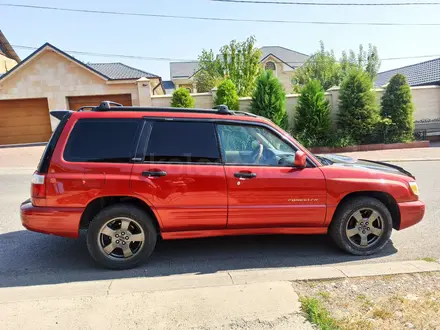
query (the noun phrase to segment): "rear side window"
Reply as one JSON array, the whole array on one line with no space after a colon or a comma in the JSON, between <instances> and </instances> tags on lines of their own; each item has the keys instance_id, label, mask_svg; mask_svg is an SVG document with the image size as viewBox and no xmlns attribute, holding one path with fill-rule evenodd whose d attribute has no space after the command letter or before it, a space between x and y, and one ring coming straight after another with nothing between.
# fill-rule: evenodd
<instances>
[{"instance_id":1,"label":"rear side window","mask_svg":"<svg viewBox=\"0 0 440 330\"><path fill-rule=\"evenodd\" d=\"M152 129L148 143L146 152L145 161L154 162L182 162L213 163L221 162L220 157L215 128L213 123L200 122L158 121L153 123Z\"/></svg>"},{"instance_id":2,"label":"rear side window","mask_svg":"<svg viewBox=\"0 0 440 330\"><path fill-rule=\"evenodd\" d=\"M37 171L40 173L48 173L48 171L53 153L57 144L61 134L65 126L72 114L70 111L66 111L66 113L57 126L46 147L43 153L38 166Z\"/></svg>"},{"instance_id":3,"label":"rear side window","mask_svg":"<svg viewBox=\"0 0 440 330\"><path fill-rule=\"evenodd\" d=\"M139 130L142 120L138 119L80 119L75 125L70 134L64 153L64 160L74 162L99 162L122 163L130 162L134 154Z\"/></svg>"}]
</instances>

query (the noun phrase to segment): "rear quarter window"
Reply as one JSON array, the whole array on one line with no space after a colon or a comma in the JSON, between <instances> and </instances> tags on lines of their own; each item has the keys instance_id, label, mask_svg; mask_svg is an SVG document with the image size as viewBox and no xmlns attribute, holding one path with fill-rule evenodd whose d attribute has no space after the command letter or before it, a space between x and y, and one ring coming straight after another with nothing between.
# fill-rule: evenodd
<instances>
[{"instance_id":1,"label":"rear quarter window","mask_svg":"<svg viewBox=\"0 0 440 330\"><path fill-rule=\"evenodd\" d=\"M63 156L66 161L75 162L97 162L126 163L130 162L134 155L140 128L142 123L142 119L79 119L71 131Z\"/></svg>"}]
</instances>

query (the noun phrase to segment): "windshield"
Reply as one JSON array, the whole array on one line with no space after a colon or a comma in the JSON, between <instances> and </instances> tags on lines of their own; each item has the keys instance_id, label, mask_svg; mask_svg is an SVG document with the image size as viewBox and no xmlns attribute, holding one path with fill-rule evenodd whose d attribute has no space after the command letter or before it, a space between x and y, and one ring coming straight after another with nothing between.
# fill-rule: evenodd
<instances>
[{"instance_id":1,"label":"windshield","mask_svg":"<svg viewBox=\"0 0 440 330\"><path fill-rule=\"evenodd\" d=\"M330 165L334 164L334 162L328 158L326 158L326 157L313 154L315 158L319 160L321 164L325 166L326 165Z\"/></svg>"}]
</instances>

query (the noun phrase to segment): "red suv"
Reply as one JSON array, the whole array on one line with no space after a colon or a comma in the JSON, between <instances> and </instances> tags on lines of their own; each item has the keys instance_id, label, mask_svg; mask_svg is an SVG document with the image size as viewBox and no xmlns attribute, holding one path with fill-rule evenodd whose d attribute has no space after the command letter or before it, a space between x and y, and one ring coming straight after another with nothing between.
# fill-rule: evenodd
<instances>
[{"instance_id":1,"label":"red suv","mask_svg":"<svg viewBox=\"0 0 440 330\"><path fill-rule=\"evenodd\" d=\"M328 232L338 246L351 254L368 255L380 251L389 240L392 229L400 230L418 223L424 215L425 207L418 197L418 189L414 177L402 168L389 164L332 155L316 156L309 152L287 133L268 120L250 113L229 110L224 106L214 109L190 109L125 107L106 101L88 111L51 111L60 121L32 178L31 199L21 205L22 224L29 230L68 237L78 237L80 229L87 229L87 242L90 255L102 266L117 269L130 268L146 260L153 251L159 236L165 239L180 239L230 235L279 234L324 234Z\"/></svg>"}]
</instances>

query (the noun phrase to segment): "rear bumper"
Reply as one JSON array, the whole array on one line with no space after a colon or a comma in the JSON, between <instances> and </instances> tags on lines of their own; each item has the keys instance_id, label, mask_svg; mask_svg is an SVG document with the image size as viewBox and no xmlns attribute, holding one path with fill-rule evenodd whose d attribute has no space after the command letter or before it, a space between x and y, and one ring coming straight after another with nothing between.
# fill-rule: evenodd
<instances>
[{"instance_id":1,"label":"rear bumper","mask_svg":"<svg viewBox=\"0 0 440 330\"><path fill-rule=\"evenodd\" d=\"M407 228L416 224L421 221L424 215L425 211L425 204L420 201L416 201L412 202L398 203L399 208L401 217L400 225L398 229L401 230Z\"/></svg>"},{"instance_id":2,"label":"rear bumper","mask_svg":"<svg viewBox=\"0 0 440 330\"><path fill-rule=\"evenodd\" d=\"M83 208L67 208L41 207L33 206L29 199L21 204L20 210L22 225L27 229L32 231L66 237L77 238L79 233L79 227L82 214L84 210Z\"/></svg>"}]
</instances>

